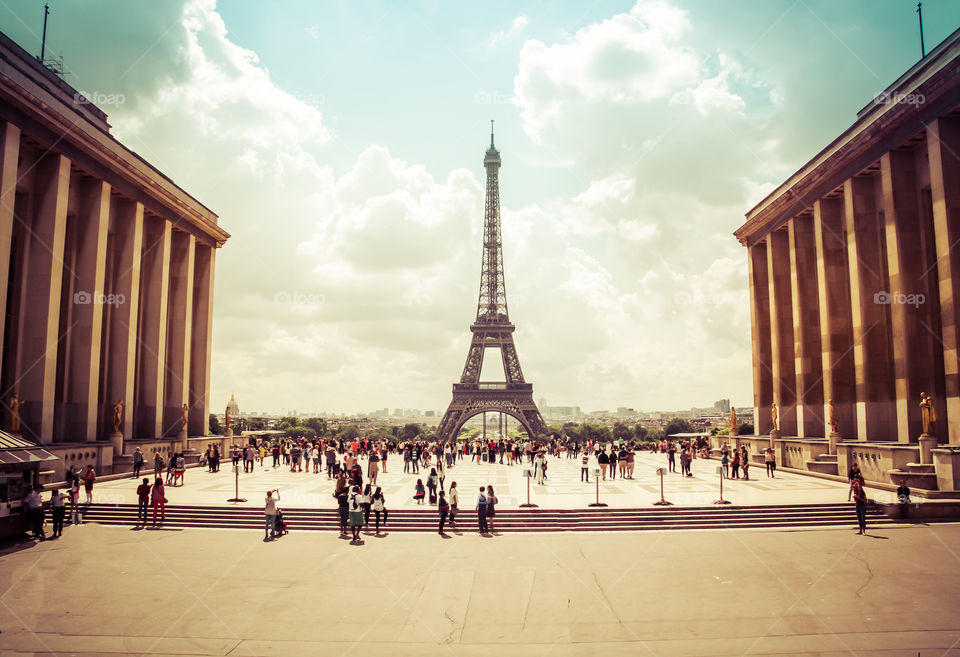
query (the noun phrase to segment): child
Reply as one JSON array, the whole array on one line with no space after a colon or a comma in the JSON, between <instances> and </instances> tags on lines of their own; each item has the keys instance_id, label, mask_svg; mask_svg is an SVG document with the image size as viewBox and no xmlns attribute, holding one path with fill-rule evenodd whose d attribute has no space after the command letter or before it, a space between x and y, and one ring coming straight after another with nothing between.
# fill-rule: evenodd
<instances>
[{"instance_id":1,"label":"child","mask_svg":"<svg viewBox=\"0 0 960 657\"><path fill-rule=\"evenodd\" d=\"M418 504L423 504L425 494L425 490L424 485L421 479L418 479L416 483L414 499L416 500Z\"/></svg>"}]
</instances>

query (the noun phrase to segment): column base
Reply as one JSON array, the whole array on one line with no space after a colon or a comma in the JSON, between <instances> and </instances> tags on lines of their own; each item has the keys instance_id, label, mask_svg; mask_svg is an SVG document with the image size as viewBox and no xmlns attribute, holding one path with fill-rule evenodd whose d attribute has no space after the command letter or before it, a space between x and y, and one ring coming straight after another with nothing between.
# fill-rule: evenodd
<instances>
[{"instance_id":1,"label":"column base","mask_svg":"<svg viewBox=\"0 0 960 657\"><path fill-rule=\"evenodd\" d=\"M920 464L933 464L932 451L939 444L937 438L926 433L922 433L918 440L920 451Z\"/></svg>"},{"instance_id":2,"label":"column base","mask_svg":"<svg viewBox=\"0 0 960 657\"><path fill-rule=\"evenodd\" d=\"M177 435L177 439L181 446L181 451L187 447L188 441L188 435L186 429L182 429Z\"/></svg>"},{"instance_id":3,"label":"column base","mask_svg":"<svg viewBox=\"0 0 960 657\"><path fill-rule=\"evenodd\" d=\"M224 437L226 439L232 439L234 434L233 433L232 429L228 428L225 430Z\"/></svg>"},{"instance_id":4,"label":"column base","mask_svg":"<svg viewBox=\"0 0 960 657\"><path fill-rule=\"evenodd\" d=\"M115 432L108 435L113 448L115 456L119 456L124 454L124 440L122 432Z\"/></svg>"}]
</instances>

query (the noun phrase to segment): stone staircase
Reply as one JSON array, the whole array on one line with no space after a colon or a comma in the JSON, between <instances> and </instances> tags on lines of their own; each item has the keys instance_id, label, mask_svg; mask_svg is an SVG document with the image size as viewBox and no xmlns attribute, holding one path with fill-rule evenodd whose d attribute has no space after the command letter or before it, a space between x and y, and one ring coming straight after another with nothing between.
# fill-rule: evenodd
<instances>
[{"instance_id":1,"label":"stone staircase","mask_svg":"<svg viewBox=\"0 0 960 657\"><path fill-rule=\"evenodd\" d=\"M905 480L908 487L926 490L938 490L937 477L935 470L935 466L930 464L907 463L905 469L892 469L887 471L892 483L898 485L901 480Z\"/></svg>"},{"instance_id":2,"label":"stone staircase","mask_svg":"<svg viewBox=\"0 0 960 657\"><path fill-rule=\"evenodd\" d=\"M821 454L814 458L806 461L807 470L823 474L835 475L839 475L838 460L837 454Z\"/></svg>"},{"instance_id":3,"label":"stone staircase","mask_svg":"<svg viewBox=\"0 0 960 657\"><path fill-rule=\"evenodd\" d=\"M795 528L856 525L853 503L758 506L736 506L579 509L524 509L498 510L494 520L497 532L637 531L695 529ZM164 527L263 530L263 511L258 508L222 506L167 506ZM291 531L338 531L339 523L336 509L319 509L292 508L283 510L284 518ZM436 532L438 518L434 509L397 509L389 511L389 523L382 528L386 531ZM102 524L133 526L136 522L136 505L94 505L82 506L83 521ZM477 527L476 513L462 510L451 530L475 531ZM872 525L893 523L872 504L868 509L868 523Z\"/></svg>"}]
</instances>

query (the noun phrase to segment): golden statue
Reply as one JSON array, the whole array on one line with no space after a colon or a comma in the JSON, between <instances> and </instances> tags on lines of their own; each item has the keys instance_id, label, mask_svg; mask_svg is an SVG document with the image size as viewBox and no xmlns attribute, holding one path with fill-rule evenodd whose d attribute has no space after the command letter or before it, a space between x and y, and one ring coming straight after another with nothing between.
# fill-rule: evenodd
<instances>
[{"instance_id":1,"label":"golden statue","mask_svg":"<svg viewBox=\"0 0 960 657\"><path fill-rule=\"evenodd\" d=\"M228 429L230 428L231 414L230 410L230 406L228 405L225 410L225 428Z\"/></svg>"},{"instance_id":2,"label":"golden statue","mask_svg":"<svg viewBox=\"0 0 960 657\"><path fill-rule=\"evenodd\" d=\"M123 411L124 403L121 398L113 408L113 427L114 433L121 433L120 429L123 421Z\"/></svg>"},{"instance_id":3,"label":"golden statue","mask_svg":"<svg viewBox=\"0 0 960 657\"><path fill-rule=\"evenodd\" d=\"M11 412L10 429L11 433L19 433L21 424L19 409L25 402L16 395L13 395L10 399L9 404L10 414Z\"/></svg>"},{"instance_id":4,"label":"golden statue","mask_svg":"<svg viewBox=\"0 0 960 657\"><path fill-rule=\"evenodd\" d=\"M839 425L836 419L835 414L835 407L832 398L828 400L828 422L832 433L839 434Z\"/></svg>"},{"instance_id":5,"label":"golden statue","mask_svg":"<svg viewBox=\"0 0 960 657\"><path fill-rule=\"evenodd\" d=\"M923 430L923 434L930 435L933 423L937 421L937 415L931 397L925 394L925 392L921 392L920 395L921 399L920 404Z\"/></svg>"},{"instance_id":6,"label":"golden statue","mask_svg":"<svg viewBox=\"0 0 960 657\"><path fill-rule=\"evenodd\" d=\"M735 409L732 405L731 408L730 431L730 435L734 436L738 435L737 418Z\"/></svg>"},{"instance_id":7,"label":"golden statue","mask_svg":"<svg viewBox=\"0 0 960 657\"><path fill-rule=\"evenodd\" d=\"M185 431L187 427L188 421L188 417L189 407L185 402L182 407L181 431Z\"/></svg>"},{"instance_id":8,"label":"golden statue","mask_svg":"<svg viewBox=\"0 0 960 657\"><path fill-rule=\"evenodd\" d=\"M771 433L775 432L779 432L778 415L778 405L774 401L771 406L771 418L772 424Z\"/></svg>"}]
</instances>

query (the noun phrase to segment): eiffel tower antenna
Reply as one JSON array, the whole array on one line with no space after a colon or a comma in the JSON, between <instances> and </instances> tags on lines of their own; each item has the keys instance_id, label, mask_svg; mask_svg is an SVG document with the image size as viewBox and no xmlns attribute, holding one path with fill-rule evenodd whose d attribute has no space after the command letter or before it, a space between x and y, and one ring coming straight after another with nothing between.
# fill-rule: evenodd
<instances>
[{"instance_id":1,"label":"eiffel tower antenna","mask_svg":"<svg viewBox=\"0 0 960 657\"><path fill-rule=\"evenodd\" d=\"M517 419L532 439L548 431L533 398L532 384L525 382L513 338L515 327L510 321L507 307L502 252L501 224L498 175L501 164L500 152L494 147L493 124L491 119L491 143L484 156L484 165L486 172L486 191L480 286L476 319L470 327L472 339L460 382L453 385L453 398L437 430L437 437L441 440L455 439L464 423L472 416L488 412L504 413ZM480 381L484 356L487 349L499 350L506 381L501 382Z\"/></svg>"}]
</instances>

